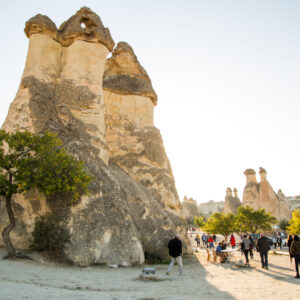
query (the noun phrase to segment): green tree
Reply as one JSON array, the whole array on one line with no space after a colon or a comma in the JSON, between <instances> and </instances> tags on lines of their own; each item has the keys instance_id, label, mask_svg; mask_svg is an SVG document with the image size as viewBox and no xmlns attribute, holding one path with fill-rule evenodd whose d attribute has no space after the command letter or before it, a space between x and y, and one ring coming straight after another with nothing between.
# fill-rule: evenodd
<instances>
[{"instance_id":1,"label":"green tree","mask_svg":"<svg viewBox=\"0 0 300 300\"><path fill-rule=\"evenodd\" d=\"M295 235L299 235L300 233L300 209L295 209L292 213L292 217L289 222L290 225L287 228L289 233Z\"/></svg>"},{"instance_id":2,"label":"green tree","mask_svg":"<svg viewBox=\"0 0 300 300\"><path fill-rule=\"evenodd\" d=\"M284 231L286 231L289 224L289 221L285 219L284 219L280 221L279 224L279 228Z\"/></svg>"},{"instance_id":3,"label":"green tree","mask_svg":"<svg viewBox=\"0 0 300 300\"><path fill-rule=\"evenodd\" d=\"M207 232L210 233L214 233L221 234L225 236L225 240L227 240L228 235L234 231L235 220L235 216L231 213L230 213L226 215L223 213L215 212L207 221L203 229Z\"/></svg>"},{"instance_id":4,"label":"green tree","mask_svg":"<svg viewBox=\"0 0 300 300\"><path fill-rule=\"evenodd\" d=\"M203 228L205 225L205 218L201 216L195 216L194 221L194 225L198 226L199 228Z\"/></svg>"},{"instance_id":5,"label":"green tree","mask_svg":"<svg viewBox=\"0 0 300 300\"><path fill-rule=\"evenodd\" d=\"M236 231L239 232L250 232L254 233L260 231L267 231L272 229L272 225L274 225L278 223L277 219L271 215L272 214L266 212L264 209L256 210L248 206L244 206L246 207L239 207L237 211L235 226Z\"/></svg>"},{"instance_id":6,"label":"green tree","mask_svg":"<svg viewBox=\"0 0 300 300\"><path fill-rule=\"evenodd\" d=\"M77 160L66 152L62 147L62 142L58 139L54 133L48 132L42 135L38 135L28 132L24 132L8 133L0 129L0 200L4 199L10 223L2 230L2 235L8 254L6 257L24 257L22 253L17 253L10 239L10 233L14 228L16 223L12 207L12 195L25 193L31 189L36 189L47 196L60 192L64 193L74 202L78 201L81 195L88 192L88 186L92 178L86 173L83 162Z\"/></svg>"}]
</instances>

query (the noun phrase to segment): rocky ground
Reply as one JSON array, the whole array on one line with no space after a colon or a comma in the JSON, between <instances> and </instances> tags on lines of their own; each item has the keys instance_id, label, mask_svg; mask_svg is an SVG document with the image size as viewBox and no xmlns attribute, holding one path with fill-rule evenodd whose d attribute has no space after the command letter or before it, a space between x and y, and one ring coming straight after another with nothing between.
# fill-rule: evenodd
<instances>
[{"instance_id":1,"label":"rocky ground","mask_svg":"<svg viewBox=\"0 0 300 300\"><path fill-rule=\"evenodd\" d=\"M174 265L170 277L165 274L167 265L155 265L156 271L156 276L155 280L143 281L139 279L143 267L139 266L127 268L112 268L97 266L85 268L81 268L45 261L40 255L34 255L34 261L18 260L0 260L0 299L128 299L235 299L297 299L300 293L300 280L294 278L295 273L294 266L290 264L289 257L285 255L270 255L270 260L269 270L261 269L257 253L249 268L237 268L234 262L224 264L208 262L206 254L203 249L192 258L184 259L184 276L178 276L178 266ZM242 258L239 252L234 257L235 262ZM0 248L1 257L5 255L5 250Z\"/></svg>"}]
</instances>

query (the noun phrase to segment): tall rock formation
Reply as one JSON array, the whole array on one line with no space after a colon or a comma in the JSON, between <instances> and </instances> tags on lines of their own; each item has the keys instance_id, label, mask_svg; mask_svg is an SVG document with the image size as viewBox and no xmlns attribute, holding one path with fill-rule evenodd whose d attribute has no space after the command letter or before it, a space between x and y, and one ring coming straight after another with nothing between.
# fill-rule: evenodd
<instances>
[{"instance_id":1,"label":"tall rock formation","mask_svg":"<svg viewBox=\"0 0 300 300\"><path fill-rule=\"evenodd\" d=\"M242 206L242 204L239 198L238 197L238 192L236 188L234 188L234 196L232 195L232 191L230 187L228 187L226 191L225 201L224 208L224 212L225 214L232 213L235 215L237 212L238 207Z\"/></svg>"},{"instance_id":2,"label":"tall rock formation","mask_svg":"<svg viewBox=\"0 0 300 300\"><path fill-rule=\"evenodd\" d=\"M244 189L243 200L243 205L248 205L256 210L259 209L264 209L275 217L279 220L286 219L288 220L290 216L290 213L286 199L281 195L277 195L268 181L266 177L267 172L264 168L260 167L260 172L259 172L261 179L260 183L257 183L255 175L255 171L252 169L247 169L244 173L247 179L247 183Z\"/></svg>"},{"instance_id":3,"label":"tall rock formation","mask_svg":"<svg viewBox=\"0 0 300 300\"><path fill-rule=\"evenodd\" d=\"M192 224L194 223L194 219L195 217L200 215L199 213L198 206L197 202L192 198L187 198L185 195L184 198L182 202L181 203L180 215L190 224Z\"/></svg>"},{"instance_id":4,"label":"tall rock formation","mask_svg":"<svg viewBox=\"0 0 300 300\"><path fill-rule=\"evenodd\" d=\"M256 210L260 209L259 200L259 184L257 183L256 176L256 172L252 169L246 169L244 173L246 177L246 185L243 192L243 205L245 206L249 206Z\"/></svg>"},{"instance_id":5,"label":"tall rock formation","mask_svg":"<svg viewBox=\"0 0 300 300\"><path fill-rule=\"evenodd\" d=\"M290 208L290 205L288 200L284 193L283 193L281 189L279 189L276 195L279 201L279 214L282 220L283 219L289 220L291 216L291 211L294 210Z\"/></svg>"},{"instance_id":6,"label":"tall rock formation","mask_svg":"<svg viewBox=\"0 0 300 300\"><path fill-rule=\"evenodd\" d=\"M140 64L131 46L124 42L120 42L114 50L111 58L107 60L105 68L103 83L105 105L106 109L107 143L109 150L109 155L110 163L119 166L137 182L149 189L151 189L158 199L172 209L178 210L180 206L179 198L175 187L175 183L170 164L164 149L162 138L159 131L153 124L153 115L154 107L157 102L157 97L147 73Z\"/></svg>"},{"instance_id":7,"label":"tall rock formation","mask_svg":"<svg viewBox=\"0 0 300 300\"><path fill-rule=\"evenodd\" d=\"M25 196L14 197L14 209L17 219L17 225L11 239L17 247L24 248L29 246L34 217L49 211L63 216L72 238L65 251L66 258L75 264L82 265L124 262L128 264L142 263L145 256L167 257L167 242L182 226L179 216L169 207L178 208L175 185L158 130L154 128L149 117L153 114L153 106L156 102L156 96L146 83L146 78L143 72L128 85L130 93L122 94L112 92L119 85L124 87L123 79L127 80L126 67L130 78L136 70L129 63L123 67L120 78L116 75L111 82L106 75L104 86L113 88L103 97L102 80L104 69L109 76L114 76L114 67L109 62L105 68L106 56L113 48L114 44L108 29L104 27L99 17L85 6L58 28L47 16L37 15L26 23L25 33L29 39L28 55L20 86L2 128L8 131L27 130L38 134L48 130L56 132L69 152L84 162L94 179L89 188L90 194L82 197L79 204L71 206L67 198L59 195L46 199L34 191ZM6 212L2 204L0 208L0 231L7 223ZM144 81L146 91L143 95L132 92L139 83L143 86Z\"/></svg>"}]
</instances>

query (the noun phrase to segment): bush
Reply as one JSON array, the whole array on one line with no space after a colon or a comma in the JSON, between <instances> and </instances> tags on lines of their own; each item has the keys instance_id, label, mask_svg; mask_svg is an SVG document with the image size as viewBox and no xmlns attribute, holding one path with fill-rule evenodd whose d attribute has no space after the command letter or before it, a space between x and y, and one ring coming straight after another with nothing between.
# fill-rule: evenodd
<instances>
[{"instance_id":1,"label":"bush","mask_svg":"<svg viewBox=\"0 0 300 300\"><path fill-rule=\"evenodd\" d=\"M54 252L58 252L62 254L66 243L70 241L70 236L68 231L64 227L62 218L56 215L48 213L46 215L36 218L35 221L34 229L32 233L33 240L32 247L33 248L39 251L49 250Z\"/></svg>"}]
</instances>

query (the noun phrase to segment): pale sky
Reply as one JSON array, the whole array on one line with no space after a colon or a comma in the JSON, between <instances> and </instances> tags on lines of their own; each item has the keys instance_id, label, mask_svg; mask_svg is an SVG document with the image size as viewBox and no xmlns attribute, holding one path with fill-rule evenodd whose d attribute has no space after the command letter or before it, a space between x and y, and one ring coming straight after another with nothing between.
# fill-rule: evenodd
<instances>
[{"instance_id":1,"label":"pale sky","mask_svg":"<svg viewBox=\"0 0 300 300\"><path fill-rule=\"evenodd\" d=\"M26 58L28 42L23 30L26 21L38 13L45 14L55 22L57 27L83 6L87 6L100 16L104 26L108 27L115 42L126 41L132 46L140 62L149 74L158 97L158 104L155 109L155 124L161 131L166 151L171 163L180 199L185 195L192 197L200 203L212 200L219 201L224 200L226 187L238 188L240 199L246 182L243 173L247 168L253 168L257 173L260 165L268 171L267 177L276 192L280 189L288 196L300 194L299 176L300 168L300 87L300 0L140 0L88 1L72 0L56 1L11 0L1 3L0 18L2 22L0 29L1 40L0 55L0 79L1 99L0 124L4 122L9 107L18 89Z\"/></svg>"}]
</instances>

